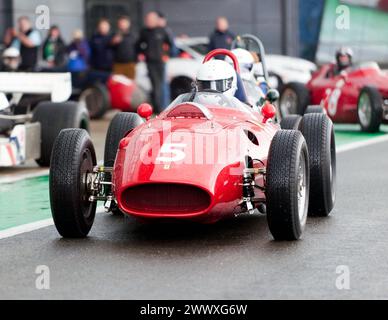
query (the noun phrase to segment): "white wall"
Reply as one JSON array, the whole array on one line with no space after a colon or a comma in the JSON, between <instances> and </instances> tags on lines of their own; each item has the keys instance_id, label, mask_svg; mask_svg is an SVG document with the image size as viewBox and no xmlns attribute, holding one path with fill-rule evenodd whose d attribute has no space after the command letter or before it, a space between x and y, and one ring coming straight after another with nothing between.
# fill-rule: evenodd
<instances>
[{"instance_id":1,"label":"white wall","mask_svg":"<svg viewBox=\"0 0 388 320\"><path fill-rule=\"evenodd\" d=\"M23 15L29 16L34 22L36 18L35 11L37 6L42 5L48 6L50 10L50 24L58 25L61 29L65 41L70 41L72 32L75 29L79 28L84 29L84 1L80 0L13 0L13 5L14 21L16 22L17 18ZM41 31L43 37L46 35L46 31Z\"/></svg>"}]
</instances>

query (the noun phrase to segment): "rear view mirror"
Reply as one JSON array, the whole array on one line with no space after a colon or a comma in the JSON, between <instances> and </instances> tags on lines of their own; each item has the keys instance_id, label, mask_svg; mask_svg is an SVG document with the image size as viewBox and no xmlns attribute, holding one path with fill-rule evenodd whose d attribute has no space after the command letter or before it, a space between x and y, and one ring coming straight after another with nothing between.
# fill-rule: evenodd
<instances>
[{"instance_id":1,"label":"rear view mirror","mask_svg":"<svg viewBox=\"0 0 388 320\"><path fill-rule=\"evenodd\" d=\"M270 89L267 93L266 98L267 101L271 103L274 103L279 99L280 95L278 91L279 90L274 89Z\"/></svg>"}]
</instances>

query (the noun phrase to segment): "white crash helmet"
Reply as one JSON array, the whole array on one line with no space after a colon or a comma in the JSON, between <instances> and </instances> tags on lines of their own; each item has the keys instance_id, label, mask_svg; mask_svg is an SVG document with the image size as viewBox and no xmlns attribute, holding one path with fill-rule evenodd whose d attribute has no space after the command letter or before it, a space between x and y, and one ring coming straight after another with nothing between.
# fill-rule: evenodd
<instances>
[{"instance_id":1,"label":"white crash helmet","mask_svg":"<svg viewBox=\"0 0 388 320\"><path fill-rule=\"evenodd\" d=\"M20 52L17 48L11 47L6 49L5 49L2 55L2 60L5 67L10 70L17 70L19 66L20 62Z\"/></svg>"},{"instance_id":2,"label":"white crash helmet","mask_svg":"<svg viewBox=\"0 0 388 320\"><path fill-rule=\"evenodd\" d=\"M247 50L240 48L236 48L231 51L236 57L242 72L247 71L252 71L252 69L255 63L255 60L252 54L252 53ZM225 61L232 65L233 65L233 61L229 58L231 57L226 57Z\"/></svg>"},{"instance_id":3,"label":"white crash helmet","mask_svg":"<svg viewBox=\"0 0 388 320\"><path fill-rule=\"evenodd\" d=\"M197 74L196 81L197 91L215 91L220 92L230 97L234 97L237 89L237 77L236 72L232 66L228 63L222 60L217 60L213 59L201 65Z\"/></svg>"}]
</instances>

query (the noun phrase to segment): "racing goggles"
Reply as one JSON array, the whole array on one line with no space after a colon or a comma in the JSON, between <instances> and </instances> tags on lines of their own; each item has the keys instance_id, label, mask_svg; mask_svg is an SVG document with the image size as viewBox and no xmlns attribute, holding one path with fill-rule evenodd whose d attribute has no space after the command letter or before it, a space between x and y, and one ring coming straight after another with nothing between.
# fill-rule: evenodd
<instances>
[{"instance_id":1,"label":"racing goggles","mask_svg":"<svg viewBox=\"0 0 388 320\"><path fill-rule=\"evenodd\" d=\"M231 89L232 87L233 81L233 77L232 77L228 79L216 80L197 80L197 85L198 91L210 91L208 90L220 92L225 92Z\"/></svg>"}]
</instances>

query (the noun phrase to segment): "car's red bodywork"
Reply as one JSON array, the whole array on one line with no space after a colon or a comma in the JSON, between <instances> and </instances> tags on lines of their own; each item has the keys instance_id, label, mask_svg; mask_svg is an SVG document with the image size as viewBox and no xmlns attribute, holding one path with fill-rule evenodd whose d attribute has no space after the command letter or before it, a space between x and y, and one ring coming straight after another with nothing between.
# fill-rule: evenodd
<instances>
[{"instance_id":1,"label":"car's red bodywork","mask_svg":"<svg viewBox=\"0 0 388 320\"><path fill-rule=\"evenodd\" d=\"M310 92L310 103L313 105L323 105L329 116L334 122L341 123L358 123L357 106L359 95L362 88L366 86L372 86L378 89L384 101L388 108L388 75L379 69L374 63L349 69L345 72L338 74L334 72L335 64L329 64L325 65L315 73L310 81L306 85ZM382 120L387 122L387 117Z\"/></svg>"},{"instance_id":2,"label":"car's red bodywork","mask_svg":"<svg viewBox=\"0 0 388 320\"><path fill-rule=\"evenodd\" d=\"M242 199L242 172L244 168L244 158L247 154L253 159L260 159L263 163L255 162L255 167L265 166L271 141L279 126L270 121L266 122L262 114L253 110L249 112L216 106L201 106L185 103L166 110L157 118L151 120L132 131L121 141L114 168L113 180L114 192L120 208L125 213L144 218L179 218L209 222L214 222L224 217L232 216L240 211L239 205ZM256 181L258 185L263 185L263 181ZM171 148L174 142L177 149ZM258 196L264 198L262 191Z\"/></svg>"}]
</instances>

